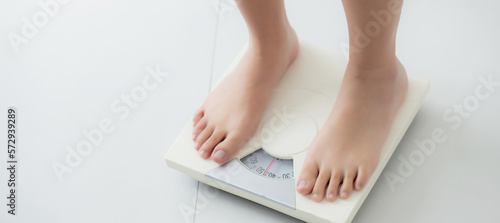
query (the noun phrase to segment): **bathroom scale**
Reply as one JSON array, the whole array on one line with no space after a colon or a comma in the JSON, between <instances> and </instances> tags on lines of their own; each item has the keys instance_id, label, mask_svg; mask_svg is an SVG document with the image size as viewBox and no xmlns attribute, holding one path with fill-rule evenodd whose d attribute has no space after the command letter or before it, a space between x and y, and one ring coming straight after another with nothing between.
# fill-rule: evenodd
<instances>
[{"instance_id":1,"label":"bathroom scale","mask_svg":"<svg viewBox=\"0 0 500 223\"><path fill-rule=\"evenodd\" d=\"M416 114L429 89L429 79L408 73L409 88L406 98L396 116L387 139L381 151L378 166L365 186L361 191L353 191L348 200L337 199L333 202L326 201L316 202L307 195L299 194L296 190L297 181L309 145L325 122L336 100L347 64L347 60L342 51L300 40L300 50L296 59L286 72L274 90L256 132L237 153L234 158L221 165L209 159L202 159L194 148L192 137L192 121L188 122L164 156L169 167L176 169L204 183L268 207L306 222L344 223L352 220L378 178ZM246 49L245 46L229 67L223 77L232 71L238 63Z\"/></svg>"}]
</instances>

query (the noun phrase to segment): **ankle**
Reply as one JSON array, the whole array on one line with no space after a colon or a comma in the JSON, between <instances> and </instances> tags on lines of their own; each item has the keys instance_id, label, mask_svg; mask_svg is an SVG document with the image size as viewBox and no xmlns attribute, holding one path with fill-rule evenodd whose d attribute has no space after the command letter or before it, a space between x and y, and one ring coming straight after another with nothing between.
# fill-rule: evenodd
<instances>
[{"instance_id":1,"label":"ankle","mask_svg":"<svg viewBox=\"0 0 500 223\"><path fill-rule=\"evenodd\" d=\"M345 72L352 77L359 78L374 78L393 79L397 77L402 73L406 73L405 72L404 68L396 56L390 58L382 58L384 59L377 58L373 58L373 60L349 60L347 67L348 72Z\"/></svg>"},{"instance_id":2,"label":"ankle","mask_svg":"<svg viewBox=\"0 0 500 223\"><path fill-rule=\"evenodd\" d=\"M263 49L279 47L288 44L296 39L296 35L294 29L289 25L284 26L280 26L279 28L265 32L255 33L250 33L249 42L250 46L259 48Z\"/></svg>"},{"instance_id":3,"label":"ankle","mask_svg":"<svg viewBox=\"0 0 500 223\"><path fill-rule=\"evenodd\" d=\"M390 50L385 50L379 49L381 50L370 50L354 51L350 51L349 58L349 63L357 66L358 67L364 67L368 69L373 68L384 66L388 64L393 63L397 60L397 58L394 51Z\"/></svg>"}]
</instances>

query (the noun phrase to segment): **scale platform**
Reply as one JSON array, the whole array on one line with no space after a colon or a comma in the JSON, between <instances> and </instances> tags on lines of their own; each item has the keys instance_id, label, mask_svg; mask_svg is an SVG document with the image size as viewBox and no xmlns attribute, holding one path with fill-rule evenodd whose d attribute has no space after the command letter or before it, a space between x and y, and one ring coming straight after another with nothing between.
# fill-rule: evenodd
<instances>
[{"instance_id":1,"label":"scale platform","mask_svg":"<svg viewBox=\"0 0 500 223\"><path fill-rule=\"evenodd\" d=\"M192 137L192 122L189 121L165 155L168 166L183 172L204 183L255 202L296 218L309 222L323 222L336 223L351 222L359 208L365 199L411 123L429 90L429 79L408 74L409 88L406 98L396 117L386 142L382 149L378 166L362 191L354 191L347 200L338 199L333 202L324 200L318 203L310 199L310 195L303 195L296 192L295 186L309 145L325 122L335 102L343 77L347 62L346 58L341 51L307 42L301 41L299 54L294 62L288 69L275 90L267 106L256 133L239 151L234 158L221 166L210 159L202 159L194 148ZM246 49L244 48L229 67L225 75L232 71L241 58Z\"/></svg>"}]
</instances>

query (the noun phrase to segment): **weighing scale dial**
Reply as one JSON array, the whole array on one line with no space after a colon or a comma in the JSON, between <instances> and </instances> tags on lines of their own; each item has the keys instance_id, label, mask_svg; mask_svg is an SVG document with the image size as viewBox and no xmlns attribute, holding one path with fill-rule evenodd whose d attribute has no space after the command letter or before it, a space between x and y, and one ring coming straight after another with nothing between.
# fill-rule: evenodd
<instances>
[{"instance_id":1,"label":"weighing scale dial","mask_svg":"<svg viewBox=\"0 0 500 223\"><path fill-rule=\"evenodd\" d=\"M293 159L282 159L274 157L266 153L262 148L252 153L241 159L241 161L248 169L254 173L268 178L277 179L294 179L293 163Z\"/></svg>"}]
</instances>

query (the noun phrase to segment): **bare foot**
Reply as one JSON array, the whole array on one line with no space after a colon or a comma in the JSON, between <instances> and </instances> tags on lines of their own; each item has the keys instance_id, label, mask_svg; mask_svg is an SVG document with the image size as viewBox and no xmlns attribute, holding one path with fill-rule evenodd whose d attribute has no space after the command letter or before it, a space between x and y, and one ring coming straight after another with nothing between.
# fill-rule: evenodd
<instances>
[{"instance_id":1,"label":"bare foot","mask_svg":"<svg viewBox=\"0 0 500 223\"><path fill-rule=\"evenodd\" d=\"M211 157L215 162L223 163L230 159L249 138L255 133L262 115L273 89L283 74L296 58L299 46L296 34L290 26L286 31L255 40L251 38L248 49L237 67L211 92L202 105L195 113L193 119L193 139L195 143L195 149L199 151L199 155L203 158Z\"/></svg>"},{"instance_id":2,"label":"bare foot","mask_svg":"<svg viewBox=\"0 0 500 223\"><path fill-rule=\"evenodd\" d=\"M385 65L375 68L361 68L356 65L348 64L341 88L335 105L327 121L319 133L310 145L305 162L298 180L297 191L302 194L311 194L311 198L315 201L321 201L325 196L328 201L333 201L338 197L345 199L349 197L353 189L361 190L366 183L377 166L380 151L387 137L394 118L406 95L408 86L406 73L402 64L395 58Z\"/></svg>"}]
</instances>

